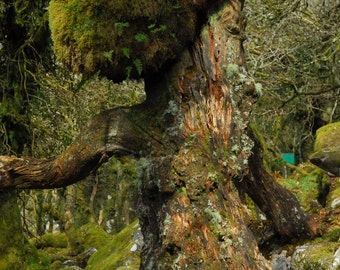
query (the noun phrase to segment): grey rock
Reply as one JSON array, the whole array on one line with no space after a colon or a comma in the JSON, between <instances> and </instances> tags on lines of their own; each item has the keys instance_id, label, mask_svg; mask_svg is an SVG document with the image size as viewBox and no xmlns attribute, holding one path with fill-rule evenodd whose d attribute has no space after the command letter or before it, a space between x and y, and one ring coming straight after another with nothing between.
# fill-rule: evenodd
<instances>
[{"instance_id":1,"label":"grey rock","mask_svg":"<svg viewBox=\"0 0 340 270\"><path fill-rule=\"evenodd\" d=\"M332 270L335 270L340 269L340 248L338 248L334 255L334 258L332 266Z\"/></svg>"},{"instance_id":2,"label":"grey rock","mask_svg":"<svg viewBox=\"0 0 340 270\"><path fill-rule=\"evenodd\" d=\"M275 270L289 270L290 268L290 258L287 258L287 252L288 251L284 250L279 254L277 253L272 255L271 264L272 269Z\"/></svg>"},{"instance_id":3,"label":"grey rock","mask_svg":"<svg viewBox=\"0 0 340 270\"><path fill-rule=\"evenodd\" d=\"M332 207L330 208L335 209L340 207L340 198L336 198L332 201L331 206Z\"/></svg>"}]
</instances>

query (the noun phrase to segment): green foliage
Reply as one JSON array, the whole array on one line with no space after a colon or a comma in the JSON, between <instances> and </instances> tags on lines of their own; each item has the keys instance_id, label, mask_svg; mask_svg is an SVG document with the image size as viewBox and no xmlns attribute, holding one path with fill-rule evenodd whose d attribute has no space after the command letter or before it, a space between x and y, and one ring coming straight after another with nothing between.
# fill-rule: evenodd
<instances>
[{"instance_id":1,"label":"green foliage","mask_svg":"<svg viewBox=\"0 0 340 270\"><path fill-rule=\"evenodd\" d=\"M116 22L114 25L117 30L117 35L120 36L123 34L125 28L128 28L130 26L129 22Z\"/></svg>"},{"instance_id":2,"label":"green foliage","mask_svg":"<svg viewBox=\"0 0 340 270\"><path fill-rule=\"evenodd\" d=\"M143 42L148 42L149 40L148 34L147 36L145 33L137 33L134 37L134 38L138 43Z\"/></svg>"},{"instance_id":3,"label":"green foliage","mask_svg":"<svg viewBox=\"0 0 340 270\"><path fill-rule=\"evenodd\" d=\"M136 68L139 75L141 75L143 70L142 62L141 60L137 58L137 60L136 58L133 62Z\"/></svg>"},{"instance_id":4,"label":"green foliage","mask_svg":"<svg viewBox=\"0 0 340 270\"><path fill-rule=\"evenodd\" d=\"M46 7L47 1L29 1L18 0L14 1L0 1L0 101L0 151L1 155L12 154L20 155L24 153L31 154L34 139L29 110L30 100L36 93L39 86L39 82L36 75L42 69L47 69L52 67L50 40L50 33L48 27ZM48 261L24 238L22 223L17 201L16 193L6 191L4 196L0 195L0 229L1 233L0 240L0 269L47 269Z\"/></svg>"},{"instance_id":5,"label":"green foliage","mask_svg":"<svg viewBox=\"0 0 340 270\"><path fill-rule=\"evenodd\" d=\"M109 50L111 51L107 51L103 52L104 57L107 58L111 63L112 61L113 50Z\"/></svg>"},{"instance_id":6,"label":"green foliage","mask_svg":"<svg viewBox=\"0 0 340 270\"><path fill-rule=\"evenodd\" d=\"M130 59L130 49L125 47L124 47L122 48L121 49L123 54L126 58Z\"/></svg>"},{"instance_id":7,"label":"green foliage","mask_svg":"<svg viewBox=\"0 0 340 270\"><path fill-rule=\"evenodd\" d=\"M152 32L150 33L156 34L158 32L162 32L166 31L167 27L167 26L163 24L158 27L156 27L156 24L152 24L148 26L148 29Z\"/></svg>"},{"instance_id":8,"label":"green foliage","mask_svg":"<svg viewBox=\"0 0 340 270\"><path fill-rule=\"evenodd\" d=\"M1 232L0 239L0 270L6 270L10 269L17 270L25 269L30 270L34 270L47 269L48 265L48 260L33 247L24 237L22 233L22 227L19 210L16 201L16 196L14 196L12 192L5 191L7 192L0 192L0 214L1 212L0 227Z\"/></svg>"},{"instance_id":9,"label":"green foliage","mask_svg":"<svg viewBox=\"0 0 340 270\"><path fill-rule=\"evenodd\" d=\"M119 84L114 84L106 79L101 79L96 76L89 80L86 80L78 76L75 76L60 68L55 73L39 74L39 80L41 84L41 88L37 93L37 98L31 100L31 123L34 131L35 143L33 148L36 157L48 157L59 153L69 145L77 135L81 129L91 117L103 110L119 106L128 106L133 104L143 102L145 95L142 83L134 81L126 82Z\"/></svg>"}]
</instances>

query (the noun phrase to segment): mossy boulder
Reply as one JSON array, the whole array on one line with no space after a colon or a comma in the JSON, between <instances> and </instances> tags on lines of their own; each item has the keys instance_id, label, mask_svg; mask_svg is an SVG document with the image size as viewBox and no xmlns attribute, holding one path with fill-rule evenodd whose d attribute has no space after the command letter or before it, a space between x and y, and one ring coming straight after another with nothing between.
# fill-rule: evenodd
<instances>
[{"instance_id":1,"label":"mossy boulder","mask_svg":"<svg viewBox=\"0 0 340 270\"><path fill-rule=\"evenodd\" d=\"M103 247L97 252L91 256L87 264L86 269L90 270L95 269L107 270L116 269L139 269L140 261L139 252L133 248L135 245L134 237L134 233L138 230L139 226L138 221L135 221L118 233L113 238L107 245Z\"/></svg>"},{"instance_id":2,"label":"mossy boulder","mask_svg":"<svg viewBox=\"0 0 340 270\"><path fill-rule=\"evenodd\" d=\"M292 257L291 262L291 269L298 270L320 270L335 269L339 268L333 268L333 263L335 259L335 253L338 247L338 243L334 242L319 242L321 243L308 244L301 246L297 247Z\"/></svg>"},{"instance_id":3,"label":"mossy boulder","mask_svg":"<svg viewBox=\"0 0 340 270\"><path fill-rule=\"evenodd\" d=\"M335 176L340 176L340 143L339 139L340 133L340 121L335 123L329 124L318 129L316 133L316 138L314 146L314 153L310 157L310 161L315 165L323 169L331 174Z\"/></svg>"},{"instance_id":4,"label":"mossy boulder","mask_svg":"<svg viewBox=\"0 0 340 270\"><path fill-rule=\"evenodd\" d=\"M98 225L94 223L90 223L86 224L80 228L80 235L81 239L79 239L79 243L82 245L85 250L94 247L98 250L102 249L101 248L109 243L112 237L102 228Z\"/></svg>"},{"instance_id":5,"label":"mossy boulder","mask_svg":"<svg viewBox=\"0 0 340 270\"><path fill-rule=\"evenodd\" d=\"M194 40L199 14L202 18L203 6L207 1L203 0L199 1L187 0L182 1L176 0L169 1L159 0L152 1L148 0L126 0L110 1L100 0L92 1L70 0L51 0L49 8L49 19L52 36L54 43L54 49L58 59L73 71L89 75L98 72L117 82L128 77L134 78L158 71L167 63L176 59L183 50L186 45Z\"/></svg>"},{"instance_id":6,"label":"mossy boulder","mask_svg":"<svg viewBox=\"0 0 340 270\"><path fill-rule=\"evenodd\" d=\"M316 133L316 139L314 145L314 151L317 152L325 149L329 149L340 148L340 139L339 141L340 133L340 122L336 122L324 126L318 129Z\"/></svg>"}]
</instances>

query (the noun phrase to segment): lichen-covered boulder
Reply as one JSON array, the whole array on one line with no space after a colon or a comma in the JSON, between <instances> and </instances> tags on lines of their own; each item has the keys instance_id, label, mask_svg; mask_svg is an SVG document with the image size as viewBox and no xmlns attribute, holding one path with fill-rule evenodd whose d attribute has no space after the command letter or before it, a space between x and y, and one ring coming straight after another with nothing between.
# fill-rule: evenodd
<instances>
[{"instance_id":1,"label":"lichen-covered boulder","mask_svg":"<svg viewBox=\"0 0 340 270\"><path fill-rule=\"evenodd\" d=\"M337 263L338 257L336 250L337 243L323 242L324 243L308 244L297 247L295 251L292 256L291 261L290 269L295 270L316 269L321 270L332 269L336 270L338 268L333 268L334 262Z\"/></svg>"},{"instance_id":2,"label":"lichen-covered boulder","mask_svg":"<svg viewBox=\"0 0 340 270\"><path fill-rule=\"evenodd\" d=\"M195 35L198 19L202 17L203 7L207 0L196 1L190 0L174 0L170 1L158 0L123 0L111 1L99 0L93 1L71 0L51 0L49 8L49 21L54 45L54 49L58 59L73 71L89 75L97 72L115 81L119 81L127 77L134 78L159 70L178 57L188 43L193 41Z\"/></svg>"},{"instance_id":3,"label":"lichen-covered boulder","mask_svg":"<svg viewBox=\"0 0 340 270\"><path fill-rule=\"evenodd\" d=\"M314 151L317 152L326 149L330 149L339 148L340 146L340 122L336 122L334 123L328 124L318 129L316 133L316 139L314 145Z\"/></svg>"},{"instance_id":4,"label":"lichen-covered boulder","mask_svg":"<svg viewBox=\"0 0 340 270\"><path fill-rule=\"evenodd\" d=\"M334 176L340 176L340 139L339 141L340 135L340 121L335 123L329 124L318 129L316 133L316 140L314 145L314 149L315 153L310 156L310 161L314 164L328 172Z\"/></svg>"}]
</instances>

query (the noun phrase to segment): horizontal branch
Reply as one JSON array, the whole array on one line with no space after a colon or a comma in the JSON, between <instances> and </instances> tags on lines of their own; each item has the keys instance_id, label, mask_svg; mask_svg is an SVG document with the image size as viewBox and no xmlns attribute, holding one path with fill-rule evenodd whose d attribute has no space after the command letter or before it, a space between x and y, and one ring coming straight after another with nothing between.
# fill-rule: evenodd
<instances>
[{"instance_id":1,"label":"horizontal branch","mask_svg":"<svg viewBox=\"0 0 340 270\"><path fill-rule=\"evenodd\" d=\"M83 179L105 162L113 155L119 156L126 155L134 155L140 151L145 145L144 132L133 124L129 117L132 109L124 108L119 108L103 112L92 119L87 126L69 147L60 155L51 159L41 160L28 157L0 156L0 188L5 189L44 189L61 187L69 185Z\"/></svg>"}]
</instances>

